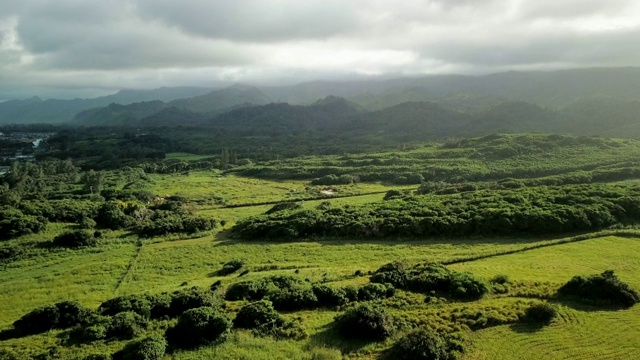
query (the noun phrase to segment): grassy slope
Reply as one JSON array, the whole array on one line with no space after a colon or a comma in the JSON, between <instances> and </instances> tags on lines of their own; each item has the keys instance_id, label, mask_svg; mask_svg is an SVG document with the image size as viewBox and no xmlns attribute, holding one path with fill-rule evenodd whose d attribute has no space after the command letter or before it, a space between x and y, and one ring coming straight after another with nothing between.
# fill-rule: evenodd
<instances>
[{"instance_id":1,"label":"grassy slope","mask_svg":"<svg viewBox=\"0 0 640 360\"><path fill-rule=\"evenodd\" d=\"M595 311L589 308L577 309L562 305L559 319L547 328L536 330L525 325L503 326L481 330L473 334L473 349L462 359L566 359L575 358L620 359L635 358L640 355L640 344L638 340L640 325L640 307L636 306L628 310L610 311ZM630 284L636 289L640 289L640 240L616 237L606 237L578 243L567 244L451 266L456 269L469 271L489 277L496 274L508 274L513 280L548 281L560 285L565 282L573 275L587 275L601 272L607 269L615 269L620 278Z\"/></svg>"}]
</instances>

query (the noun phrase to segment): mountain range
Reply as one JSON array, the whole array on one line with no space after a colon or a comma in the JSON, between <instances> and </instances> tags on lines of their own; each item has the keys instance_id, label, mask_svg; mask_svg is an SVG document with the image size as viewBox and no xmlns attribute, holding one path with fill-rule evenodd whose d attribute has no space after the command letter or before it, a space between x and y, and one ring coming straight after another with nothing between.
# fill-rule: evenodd
<instances>
[{"instance_id":1,"label":"mountain range","mask_svg":"<svg viewBox=\"0 0 640 360\"><path fill-rule=\"evenodd\" d=\"M124 90L109 96L92 99L58 100L44 100L37 98L0 103L0 124L17 123L53 123L86 126L193 126L225 129L247 134L281 133L294 134L311 131L356 135L371 131L400 140L475 135L499 132L548 132L625 137L640 136L640 68L596 68L547 72L508 72L482 76L442 75L374 81L335 82L319 81L290 86L258 88L242 84L220 89L192 88L164 88L153 90Z\"/></svg>"}]
</instances>

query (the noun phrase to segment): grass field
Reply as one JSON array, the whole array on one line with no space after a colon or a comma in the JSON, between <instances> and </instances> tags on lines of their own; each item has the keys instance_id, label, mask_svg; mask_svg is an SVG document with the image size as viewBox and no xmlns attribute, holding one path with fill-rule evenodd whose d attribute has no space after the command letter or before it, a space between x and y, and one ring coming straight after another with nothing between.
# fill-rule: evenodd
<instances>
[{"instance_id":1,"label":"grass field","mask_svg":"<svg viewBox=\"0 0 640 360\"><path fill-rule=\"evenodd\" d=\"M342 285L367 283L367 278L353 275L356 270L371 271L383 264L398 259L414 262L433 261L445 262L457 259L516 251L546 243L554 239L493 239L426 241L334 241L291 243L256 243L231 241L208 236L204 238L144 244L142 248L127 242L89 250L56 252L33 261L16 262L2 272L0 303L13 305L0 309L0 328L5 328L23 314L36 307L67 299L76 299L88 306L95 307L102 301L115 295L144 292L155 293L195 285L207 286L218 279L227 285L236 281L276 274L293 274L298 269L301 277ZM470 348L462 359L541 359L596 358L617 359L632 358L639 354L640 319L638 307L620 311L590 311L560 305L560 317L547 327L537 330L521 324L498 326L469 333ZM607 236L573 243L562 244L450 265L452 269L472 272L486 279L503 273L516 281L551 284L558 287L575 274L589 275L611 268L635 288L640 288L640 239ZM309 339L301 341L260 338L243 331L234 333L229 341L219 346L172 354L174 359L196 359L213 357L223 359L312 359L339 359L342 352L355 359L377 358L392 343L350 344L335 338L328 327L338 313L330 310L296 312L286 316L300 318L310 335ZM60 331L0 342L0 348L18 350L37 355L58 346L61 358L103 351L112 352L124 346L121 342L100 342L75 348L61 347L56 337ZM404 319L428 319L443 308L423 303L420 295L401 292L395 298L394 314ZM491 296L473 304L455 303L446 306L453 308L494 308L531 300ZM243 259L251 273L240 279L235 275L219 277L213 274L223 263L233 259Z\"/></svg>"},{"instance_id":2,"label":"grass field","mask_svg":"<svg viewBox=\"0 0 640 360\"><path fill-rule=\"evenodd\" d=\"M169 175L151 174L136 185L157 195L179 195L187 198L196 214L227 221L221 230L205 235L172 235L165 238L141 239L123 230L105 230L100 247L76 250L50 249L45 246L55 235L76 225L51 223L45 232L6 241L9 246L24 244L32 246L30 256L0 266L0 304L10 304L0 307L0 331L10 328L14 321L35 308L64 300L75 300L94 309L103 301L118 295L168 292L193 286L208 287L219 279L224 288L236 282L274 275L289 275L337 286L367 284L369 274L384 264L401 259L409 263L443 262L452 270L470 272L485 282L497 275L506 275L514 284L514 291L506 294L489 294L480 300L468 302L439 299L425 303L425 295L398 290L394 297L376 301L393 315L400 331L384 342L362 343L344 340L333 332L332 323L339 310L309 310L283 314L284 318L300 320L309 335L305 340L276 340L270 337L259 337L246 330L234 331L226 343L190 351L179 351L164 357L168 359L385 359L385 354L397 339L411 328L432 324L464 331L467 348L461 360L494 359L628 359L640 357L640 308L636 306L628 310L606 311L558 302L559 316L547 327L537 328L516 321L528 305L545 300L574 275L592 275L611 269L636 290L640 289L640 236L615 236L612 231L573 238L568 236L443 239L309 240L297 242L240 241L227 238L228 229L240 219L265 213L278 201L296 201L309 210L328 200L334 206L365 204L382 200L388 189L411 190L416 186L392 186L381 183L365 183L331 186L336 196L323 198L318 192L326 187L309 185L309 181L271 181L230 175L214 170ZM2 350L12 351L27 359L81 359L88 354L116 352L126 344L122 341L98 341L88 344L66 345L67 332L56 330L44 334L0 340L0 360L4 360ZM505 324L473 331L455 322L478 313L495 315L505 319ZM220 276L215 272L230 260L242 260L247 274ZM159 320L146 333L162 332L176 320ZM229 314L232 318L243 302L228 302ZM176 158L192 159L190 154L171 154Z\"/></svg>"}]
</instances>

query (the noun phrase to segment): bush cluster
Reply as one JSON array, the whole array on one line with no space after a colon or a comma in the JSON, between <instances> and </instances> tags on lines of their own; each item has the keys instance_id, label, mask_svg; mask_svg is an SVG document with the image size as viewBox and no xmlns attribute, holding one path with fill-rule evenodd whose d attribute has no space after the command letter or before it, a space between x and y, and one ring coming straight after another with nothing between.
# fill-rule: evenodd
<instances>
[{"instance_id":1,"label":"bush cluster","mask_svg":"<svg viewBox=\"0 0 640 360\"><path fill-rule=\"evenodd\" d=\"M189 349L224 340L231 328L232 324L231 320L224 314L210 307L200 307L185 311L179 318L175 326L170 328L166 332L166 337L170 346L177 348Z\"/></svg>"},{"instance_id":2,"label":"bush cluster","mask_svg":"<svg viewBox=\"0 0 640 360\"><path fill-rule=\"evenodd\" d=\"M395 329L391 317L387 314L383 308L373 307L369 305L361 304L348 310L344 313L336 317L335 321L337 330L343 337L352 339L355 338L368 341L381 341L391 336Z\"/></svg>"},{"instance_id":3,"label":"bush cluster","mask_svg":"<svg viewBox=\"0 0 640 360\"><path fill-rule=\"evenodd\" d=\"M231 274L235 272L244 266L244 262L241 260L239 260L235 259L237 260L232 260L225 263L221 269L217 271L217 275L222 276L230 275Z\"/></svg>"},{"instance_id":4,"label":"bush cluster","mask_svg":"<svg viewBox=\"0 0 640 360\"><path fill-rule=\"evenodd\" d=\"M336 288L321 284L313 284L288 276L275 276L257 280L240 282L232 285L226 291L225 298L231 301L244 300L257 301L265 298L270 300L277 311L293 311L323 307L332 308L342 306L350 302L376 300L394 296L395 290L391 284L368 284L358 288L352 287Z\"/></svg>"},{"instance_id":5,"label":"bush cluster","mask_svg":"<svg viewBox=\"0 0 640 360\"><path fill-rule=\"evenodd\" d=\"M249 303L242 307L234 320L233 324L235 328L252 329L257 335L264 336L272 336L276 338L288 338L299 339L306 338L308 335L300 323L293 321L287 321L275 310L272 303L266 300L262 300L253 303Z\"/></svg>"},{"instance_id":6,"label":"bush cluster","mask_svg":"<svg viewBox=\"0 0 640 360\"><path fill-rule=\"evenodd\" d=\"M446 196L420 196L401 198L356 206L334 207L326 209L305 209L297 211L276 212L268 215L254 216L240 221L231 229L234 236L245 239L296 239L310 237L394 237L457 236L482 235L486 236L526 234L543 234L602 229L619 223L634 222L640 212L640 202L632 200L640 193L632 188L590 185L577 185L560 187L539 187L514 190L482 190Z\"/></svg>"},{"instance_id":7,"label":"bush cluster","mask_svg":"<svg viewBox=\"0 0 640 360\"><path fill-rule=\"evenodd\" d=\"M81 306L77 302L65 301L35 309L14 322L13 326L18 333L24 335L38 334L53 329L66 329L84 323L91 314L91 311Z\"/></svg>"},{"instance_id":8,"label":"bush cluster","mask_svg":"<svg viewBox=\"0 0 640 360\"><path fill-rule=\"evenodd\" d=\"M452 360L456 358L455 354L449 347L446 340L440 335L428 329L418 329L407 334L395 343L392 352L394 359L429 360Z\"/></svg>"},{"instance_id":9,"label":"bush cluster","mask_svg":"<svg viewBox=\"0 0 640 360\"><path fill-rule=\"evenodd\" d=\"M98 245L98 239L94 235L94 233L86 230L75 230L71 231L65 232L55 237L53 241L53 245L59 247L72 248L72 249L84 247L94 247Z\"/></svg>"},{"instance_id":10,"label":"bush cluster","mask_svg":"<svg viewBox=\"0 0 640 360\"><path fill-rule=\"evenodd\" d=\"M399 262L393 262L385 265L378 269L370 279L371 283L388 283L398 288L423 293L438 292L457 299L478 299L488 292L488 288L484 283L467 273L454 272L439 264L432 263L420 264L410 267L403 263Z\"/></svg>"},{"instance_id":11,"label":"bush cluster","mask_svg":"<svg viewBox=\"0 0 640 360\"><path fill-rule=\"evenodd\" d=\"M597 305L614 306L618 306L626 308L633 306L640 301L640 294L633 289L627 284L619 280L612 270L608 270L600 274L587 277L575 276L558 290L558 296Z\"/></svg>"},{"instance_id":12,"label":"bush cluster","mask_svg":"<svg viewBox=\"0 0 640 360\"><path fill-rule=\"evenodd\" d=\"M112 360L159 360L163 358L167 347L167 341L162 337L157 335L148 337L129 343L121 350L112 355Z\"/></svg>"},{"instance_id":13,"label":"bush cluster","mask_svg":"<svg viewBox=\"0 0 640 360\"><path fill-rule=\"evenodd\" d=\"M46 227L48 222L44 217L40 216L25 215L22 211L14 208L4 208L0 210L0 240L13 238L29 234L42 232Z\"/></svg>"},{"instance_id":14,"label":"bush cluster","mask_svg":"<svg viewBox=\"0 0 640 360\"><path fill-rule=\"evenodd\" d=\"M549 324L557 315L557 309L550 304L546 303L541 303L539 304L535 304L527 308L524 315L523 320L530 323Z\"/></svg>"}]
</instances>

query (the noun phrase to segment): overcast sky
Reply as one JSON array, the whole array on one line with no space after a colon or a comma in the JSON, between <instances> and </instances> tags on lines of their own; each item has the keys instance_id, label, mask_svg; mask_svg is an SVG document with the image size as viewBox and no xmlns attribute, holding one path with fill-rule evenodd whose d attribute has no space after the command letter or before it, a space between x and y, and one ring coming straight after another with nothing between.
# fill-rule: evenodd
<instances>
[{"instance_id":1,"label":"overcast sky","mask_svg":"<svg viewBox=\"0 0 640 360\"><path fill-rule=\"evenodd\" d=\"M540 70L600 66L640 66L640 1L628 0L276 0L0 0L0 100L35 95L46 97L91 97L113 92L122 88L154 88L164 86L213 86L223 83L288 84L317 79L346 79L369 76L381 77L443 73L479 74L511 70Z\"/></svg>"}]
</instances>

